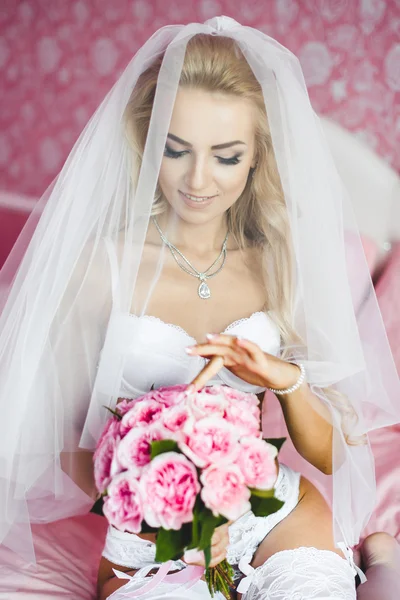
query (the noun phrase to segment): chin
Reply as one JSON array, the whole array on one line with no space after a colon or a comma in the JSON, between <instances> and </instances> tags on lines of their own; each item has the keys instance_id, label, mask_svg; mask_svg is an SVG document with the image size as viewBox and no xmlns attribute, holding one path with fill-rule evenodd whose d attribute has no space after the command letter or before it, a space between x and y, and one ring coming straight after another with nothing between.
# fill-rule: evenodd
<instances>
[{"instance_id":1,"label":"chin","mask_svg":"<svg viewBox=\"0 0 400 600\"><path fill-rule=\"evenodd\" d=\"M202 224L206 222L211 221L215 218L219 216L219 214L214 214L214 211L210 211L210 206L203 209L198 209L189 207L183 202L182 202L179 197L178 201L171 202L167 200L170 216L176 216L183 221L192 224Z\"/></svg>"}]
</instances>

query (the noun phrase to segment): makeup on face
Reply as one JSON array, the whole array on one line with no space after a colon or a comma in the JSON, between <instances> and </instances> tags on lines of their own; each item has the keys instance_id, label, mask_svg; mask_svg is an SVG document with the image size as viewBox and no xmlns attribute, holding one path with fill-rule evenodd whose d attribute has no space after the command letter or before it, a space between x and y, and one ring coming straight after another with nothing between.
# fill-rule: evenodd
<instances>
[{"instance_id":1,"label":"makeup on face","mask_svg":"<svg viewBox=\"0 0 400 600\"><path fill-rule=\"evenodd\" d=\"M254 108L250 101L236 97L213 93L197 89L183 88L178 90L159 176L159 183L164 196L176 213L185 220L214 218L223 215L240 196L247 182L250 169L252 167L255 143Z\"/></svg>"}]
</instances>

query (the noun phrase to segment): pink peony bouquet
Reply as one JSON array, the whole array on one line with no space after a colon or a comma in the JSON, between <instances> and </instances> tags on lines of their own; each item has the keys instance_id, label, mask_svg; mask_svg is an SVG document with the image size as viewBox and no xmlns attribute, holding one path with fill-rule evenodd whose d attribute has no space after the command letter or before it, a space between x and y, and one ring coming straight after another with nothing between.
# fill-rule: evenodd
<instances>
[{"instance_id":1,"label":"pink peony bouquet","mask_svg":"<svg viewBox=\"0 0 400 600\"><path fill-rule=\"evenodd\" d=\"M283 503L275 498L273 488L277 475L275 458L283 440L263 440L260 428L260 414L259 401L255 395L241 392L225 386L210 386L189 394L186 385L155 389L135 400L123 400L118 403L99 440L94 457L94 472L97 489L104 498L103 512L110 524L120 530L135 533L156 531L156 561L161 562L180 559L186 550L197 549L205 552L206 578L211 594L219 590L229 599L229 589L232 585L232 569L226 561L210 569L211 539L215 528L229 521L234 521L251 509L256 516L266 516L277 511Z\"/></svg>"}]
</instances>

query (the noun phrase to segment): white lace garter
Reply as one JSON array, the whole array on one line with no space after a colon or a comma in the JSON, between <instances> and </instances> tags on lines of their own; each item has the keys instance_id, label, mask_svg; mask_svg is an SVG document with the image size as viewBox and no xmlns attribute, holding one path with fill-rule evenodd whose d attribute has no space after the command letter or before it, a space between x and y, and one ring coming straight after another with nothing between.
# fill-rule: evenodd
<instances>
[{"instance_id":1,"label":"white lace garter","mask_svg":"<svg viewBox=\"0 0 400 600\"><path fill-rule=\"evenodd\" d=\"M324 600L356 600L356 590L354 573L347 560L331 551L307 547L301 547L296 549L280 551L273 555L262 565L253 571L246 591L239 586L238 591L245 593L243 600L309 600L313 599Z\"/></svg>"}]
</instances>

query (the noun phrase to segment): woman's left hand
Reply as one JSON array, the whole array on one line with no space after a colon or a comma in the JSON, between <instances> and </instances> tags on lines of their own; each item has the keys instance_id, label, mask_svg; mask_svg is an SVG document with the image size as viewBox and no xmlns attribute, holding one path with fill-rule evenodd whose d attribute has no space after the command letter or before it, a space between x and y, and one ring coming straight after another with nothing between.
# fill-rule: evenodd
<instances>
[{"instance_id":1,"label":"woman's left hand","mask_svg":"<svg viewBox=\"0 0 400 600\"><path fill-rule=\"evenodd\" d=\"M277 389L285 389L292 386L299 379L299 368L295 365L262 351L258 345L245 339L225 334L211 334L207 336L208 343L195 345L187 348L188 355L201 356L210 360L192 382L193 390L197 390L203 387L222 367L226 367L235 375L252 385L263 387L269 387Z\"/></svg>"}]
</instances>

